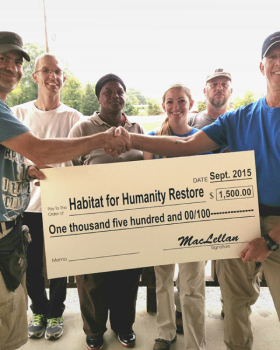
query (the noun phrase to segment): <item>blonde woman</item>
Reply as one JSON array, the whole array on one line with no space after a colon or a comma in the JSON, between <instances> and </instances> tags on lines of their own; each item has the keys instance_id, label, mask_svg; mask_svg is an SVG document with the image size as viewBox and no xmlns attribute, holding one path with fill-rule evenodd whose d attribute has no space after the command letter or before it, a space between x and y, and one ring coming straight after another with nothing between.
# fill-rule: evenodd
<instances>
[{"instance_id":1,"label":"blonde woman","mask_svg":"<svg viewBox=\"0 0 280 350\"><path fill-rule=\"evenodd\" d=\"M179 264L179 281L180 299L182 310L184 332L185 350L205 350L205 261L200 262L182 263ZM153 350L169 350L172 343L176 342L176 327L175 316L174 293L174 280L175 264L169 265L155 266L156 284L157 306L158 337L155 341ZM172 86L163 94L162 106L167 115L159 130L152 131L149 135L167 135L185 137L190 136L199 130L189 126L187 120L188 113L194 103L189 89L181 84L177 84ZM159 158L163 158L144 151L143 160Z\"/></svg>"}]
</instances>

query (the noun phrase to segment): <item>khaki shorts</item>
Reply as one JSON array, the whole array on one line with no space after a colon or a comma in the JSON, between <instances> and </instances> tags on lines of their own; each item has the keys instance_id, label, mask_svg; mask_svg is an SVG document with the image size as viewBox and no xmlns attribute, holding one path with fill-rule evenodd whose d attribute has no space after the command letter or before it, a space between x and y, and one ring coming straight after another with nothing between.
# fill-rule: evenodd
<instances>
[{"instance_id":1,"label":"khaki shorts","mask_svg":"<svg viewBox=\"0 0 280 350\"><path fill-rule=\"evenodd\" d=\"M27 294L25 284L25 275L24 275L21 283L17 289L13 292L7 289L1 273L0 271L0 350L13 350L19 348L27 342L28 338L27 306Z\"/></svg>"}]
</instances>

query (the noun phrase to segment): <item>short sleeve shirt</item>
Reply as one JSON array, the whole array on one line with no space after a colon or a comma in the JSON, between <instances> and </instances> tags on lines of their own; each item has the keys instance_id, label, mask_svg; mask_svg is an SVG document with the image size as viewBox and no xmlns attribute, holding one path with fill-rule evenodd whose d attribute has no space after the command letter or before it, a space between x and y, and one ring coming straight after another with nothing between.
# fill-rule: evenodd
<instances>
[{"instance_id":1,"label":"short sleeve shirt","mask_svg":"<svg viewBox=\"0 0 280 350\"><path fill-rule=\"evenodd\" d=\"M223 145L228 146L231 152L254 150L255 155L259 203L270 206L280 206L280 183L279 179L280 169L280 108L269 108L264 97L254 103L248 105L240 108L235 111L228 112L218 118L216 122L202 129L214 142L221 146Z\"/></svg>"},{"instance_id":2,"label":"short sleeve shirt","mask_svg":"<svg viewBox=\"0 0 280 350\"><path fill-rule=\"evenodd\" d=\"M0 221L9 221L14 219L24 211L28 204L29 200L29 182L27 179L27 168L25 164L23 156L7 148L0 144L0 177L1 181L0 196ZM14 116L8 106L0 99L0 143L29 131L29 129Z\"/></svg>"}]
</instances>

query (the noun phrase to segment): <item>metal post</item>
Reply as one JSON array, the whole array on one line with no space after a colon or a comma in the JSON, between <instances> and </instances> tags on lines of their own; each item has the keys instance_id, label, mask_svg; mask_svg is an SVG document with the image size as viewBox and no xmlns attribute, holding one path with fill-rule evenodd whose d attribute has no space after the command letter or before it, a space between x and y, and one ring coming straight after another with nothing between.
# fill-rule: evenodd
<instances>
[{"instance_id":1,"label":"metal post","mask_svg":"<svg viewBox=\"0 0 280 350\"><path fill-rule=\"evenodd\" d=\"M44 17L45 31L46 48L46 50L47 54L49 51L48 41L47 28L47 22L46 13L45 4L45 0L43 0Z\"/></svg>"}]
</instances>

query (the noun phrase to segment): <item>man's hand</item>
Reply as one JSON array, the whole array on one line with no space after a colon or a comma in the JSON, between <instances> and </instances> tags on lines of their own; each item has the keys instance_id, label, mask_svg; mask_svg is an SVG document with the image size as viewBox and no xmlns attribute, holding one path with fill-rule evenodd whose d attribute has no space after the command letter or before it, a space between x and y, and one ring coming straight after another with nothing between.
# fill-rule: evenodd
<instances>
[{"instance_id":1,"label":"man's hand","mask_svg":"<svg viewBox=\"0 0 280 350\"><path fill-rule=\"evenodd\" d=\"M251 261L259 262L263 262L271 253L271 251L267 249L267 244L264 238L262 236L261 238L257 238L250 241L241 252L239 256L243 261L245 263Z\"/></svg>"},{"instance_id":2,"label":"man's hand","mask_svg":"<svg viewBox=\"0 0 280 350\"><path fill-rule=\"evenodd\" d=\"M118 156L120 154L130 150L131 149L129 133L122 127L115 128L113 127L108 130L105 132L113 136L109 138L108 143L104 149L105 153L109 154L114 157Z\"/></svg>"},{"instance_id":3,"label":"man's hand","mask_svg":"<svg viewBox=\"0 0 280 350\"><path fill-rule=\"evenodd\" d=\"M129 142L130 140L130 135L128 131L122 127L121 126L115 129L115 136L121 136L121 135L125 137Z\"/></svg>"},{"instance_id":4,"label":"man's hand","mask_svg":"<svg viewBox=\"0 0 280 350\"><path fill-rule=\"evenodd\" d=\"M45 179L45 175L39 170L42 169L51 168L50 166L44 165L32 165L28 167L28 175L31 180L34 179L40 180L44 180ZM35 181L35 185L38 186L40 186L40 182L39 181Z\"/></svg>"}]
</instances>

